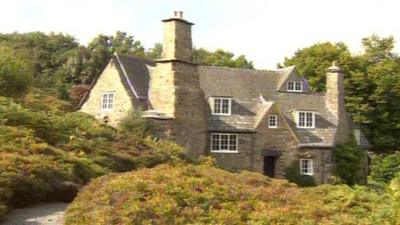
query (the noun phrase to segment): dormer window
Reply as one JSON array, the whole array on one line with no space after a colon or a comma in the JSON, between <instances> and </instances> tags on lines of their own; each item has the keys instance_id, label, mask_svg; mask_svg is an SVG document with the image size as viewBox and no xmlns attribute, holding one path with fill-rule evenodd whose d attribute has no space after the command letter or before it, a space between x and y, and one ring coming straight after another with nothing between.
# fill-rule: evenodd
<instances>
[{"instance_id":1,"label":"dormer window","mask_svg":"<svg viewBox=\"0 0 400 225\"><path fill-rule=\"evenodd\" d=\"M288 81L287 86L287 91L292 92L302 92L303 88L302 82L300 81Z\"/></svg>"},{"instance_id":2,"label":"dormer window","mask_svg":"<svg viewBox=\"0 0 400 225\"><path fill-rule=\"evenodd\" d=\"M101 97L101 111L111 111L113 108L114 104L115 92L111 91L107 92L102 92Z\"/></svg>"},{"instance_id":3,"label":"dormer window","mask_svg":"<svg viewBox=\"0 0 400 225\"><path fill-rule=\"evenodd\" d=\"M315 128L315 112L304 111L301 111L297 112L297 116L296 120L297 122L297 127L300 128Z\"/></svg>"},{"instance_id":4,"label":"dormer window","mask_svg":"<svg viewBox=\"0 0 400 225\"><path fill-rule=\"evenodd\" d=\"M232 100L231 98L223 97L212 97L210 100L212 115L231 115L231 110Z\"/></svg>"}]
</instances>

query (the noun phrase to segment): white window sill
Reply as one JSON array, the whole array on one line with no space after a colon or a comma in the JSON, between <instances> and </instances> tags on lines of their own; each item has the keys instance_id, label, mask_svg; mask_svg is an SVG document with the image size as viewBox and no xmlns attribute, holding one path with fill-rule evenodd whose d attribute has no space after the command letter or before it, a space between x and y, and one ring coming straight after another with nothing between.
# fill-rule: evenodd
<instances>
[{"instance_id":1,"label":"white window sill","mask_svg":"<svg viewBox=\"0 0 400 225\"><path fill-rule=\"evenodd\" d=\"M220 114L212 113L212 115L223 116L230 116L232 114Z\"/></svg>"},{"instance_id":2,"label":"white window sill","mask_svg":"<svg viewBox=\"0 0 400 225\"><path fill-rule=\"evenodd\" d=\"M304 91L302 90L287 90L287 92L291 92L300 93Z\"/></svg>"},{"instance_id":3,"label":"white window sill","mask_svg":"<svg viewBox=\"0 0 400 225\"><path fill-rule=\"evenodd\" d=\"M276 126L270 126L267 128L274 129L279 128Z\"/></svg>"},{"instance_id":4,"label":"white window sill","mask_svg":"<svg viewBox=\"0 0 400 225\"><path fill-rule=\"evenodd\" d=\"M231 150L233 151L225 150L211 150L211 153L238 153L237 149L236 151Z\"/></svg>"},{"instance_id":5,"label":"white window sill","mask_svg":"<svg viewBox=\"0 0 400 225\"><path fill-rule=\"evenodd\" d=\"M315 129L315 127L302 127L296 126L296 128L303 129Z\"/></svg>"}]
</instances>

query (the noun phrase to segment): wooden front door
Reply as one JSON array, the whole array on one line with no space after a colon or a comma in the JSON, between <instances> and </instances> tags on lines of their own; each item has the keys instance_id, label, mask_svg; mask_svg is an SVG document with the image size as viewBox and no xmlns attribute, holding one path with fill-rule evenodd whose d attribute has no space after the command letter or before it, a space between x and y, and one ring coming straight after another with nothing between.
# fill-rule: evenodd
<instances>
[{"instance_id":1,"label":"wooden front door","mask_svg":"<svg viewBox=\"0 0 400 225\"><path fill-rule=\"evenodd\" d=\"M274 156L265 156L264 159L264 175L266 175L273 178L274 176L275 178L275 169L276 157Z\"/></svg>"}]
</instances>

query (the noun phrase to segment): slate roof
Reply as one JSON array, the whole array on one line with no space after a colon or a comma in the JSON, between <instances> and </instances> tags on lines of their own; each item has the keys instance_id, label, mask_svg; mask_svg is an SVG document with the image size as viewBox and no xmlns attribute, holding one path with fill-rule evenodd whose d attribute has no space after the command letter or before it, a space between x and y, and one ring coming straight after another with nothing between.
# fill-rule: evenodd
<instances>
[{"instance_id":1,"label":"slate roof","mask_svg":"<svg viewBox=\"0 0 400 225\"><path fill-rule=\"evenodd\" d=\"M231 132L256 132L256 129L261 120L273 105L276 105L281 114L287 122L299 142L299 147L330 147L334 146L337 120L335 116L328 110L325 104L325 97L324 93L313 93L307 92L299 93L288 92L282 91L282 86L289 77L298 76L297 70L293 67L284 68L279 70L266 70L238 69L222 67L202 66L198 66L198 72L200 79L200 86L207 98L214 96L219 96L232 97L232 115L228 116L211 115L209 111L208 120L208 127L209 131ZM113 59L119 62L120 73L126 72L127 82L127 88L132 87L130 92L135 92L138 97L147 101L149 85L149 77L154 66L154 62L141 59L134 57L120 56ZM314 129L301 129L296 127L294 112L303 110L316 112L316 125ZM362 134L362 141L366 146L368 142ZM150 117L157 113L152 112L148 116Z\"/></svg>"},{"instance_id":2,"label":"slate roof","mask_svg":"<svg viewBox=\"0 0 400 225\"><path fill-rule=\"evenodd\" d=\"M136 92L137 97L140 98L147 99L148 95L149 83L149 77L150 71L155 65L154 61L147 60L132 56L115 55L112 59L119 63L117 64L122 71L121 72L126 74L128 78L128 81L133 88L133 92Z\"/></svg>"}]
</instances>

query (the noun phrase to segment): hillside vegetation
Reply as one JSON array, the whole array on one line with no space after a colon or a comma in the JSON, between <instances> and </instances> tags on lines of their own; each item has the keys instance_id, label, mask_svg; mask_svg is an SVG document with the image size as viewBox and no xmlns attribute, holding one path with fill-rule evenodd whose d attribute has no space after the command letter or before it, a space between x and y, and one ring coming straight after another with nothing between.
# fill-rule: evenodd
<instances>
[{"instance_id":1,"label":"hillside vegetation","mask_svg":"<svg viewBox=\"0 0 400 225\"><path fill-rule=\"evenodd\" d=\"M182 156L181 150L175 144L163 141L157 141L140 133L130 133L115 129L99 123L92 117L80 112L68 112L72 108L68 103L48 95L44 95L39 91L32 91L23 98L15 100L8 98L0 97L0 219L12 207L21 207L41 201L71 201L75 196L79 188L93 178L112 172L122 172L143 167L151 167L160 163L172 162Z\"/></svg>"},{"instance_id":2,"label":"hillside vegetation","mask_svg":"<svg viewBox=\"0 0 400 225\"><path fill-rule=\"evenodd\" d=\"M325 185L313 188L300 188L283 180L272 179L257 173L246 172L232 173L205 164L203 165L182 165L176 166L162 165L152 169L142 169L138 171L120 174L111 174L95 180L88 185L83 190L69 207L66 214L65 225L78 225L91 224L95 225L140 224L169 224L173 225L186 224L302 224L400 224L400 183L393 184L392 193L379 193L364 187L351 188L343 185L334 186L330 185Z\"/></svg>"}]
</instances>

